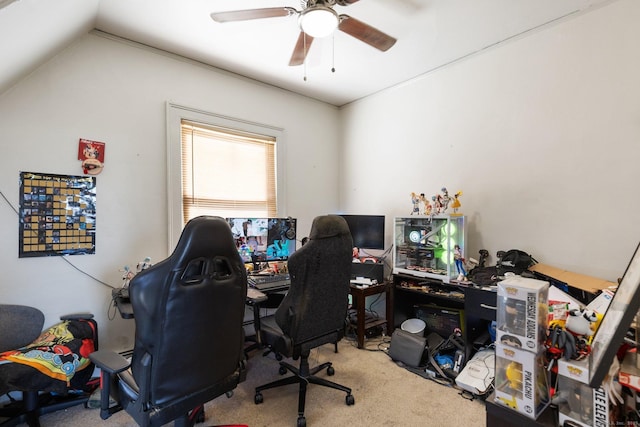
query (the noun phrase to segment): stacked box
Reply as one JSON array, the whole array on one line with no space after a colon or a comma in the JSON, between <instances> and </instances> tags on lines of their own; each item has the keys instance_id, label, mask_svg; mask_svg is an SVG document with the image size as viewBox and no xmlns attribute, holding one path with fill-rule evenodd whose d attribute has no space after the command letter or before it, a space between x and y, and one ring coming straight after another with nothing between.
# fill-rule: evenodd
<instances>
[{"instance_id":1,"label":"stacked box","mask_svg":"<svg viewBox=\"0 0 640 427\"><path fill-rule=\"evenodd\" d=\"M559 425L565 425L565 421L584 427L605 427L613 424L609 406L609 397L607 391L602 387L595 389L588 386L589 378L589 369L588 358L580 360L571 360L559 359L558 364L558 385L554 399L558 404Z\"/></svg>"},{"instance_id":2,"label":"stacked box","mask_svg":"<svg viewBox=\"0 0 640 427\"><path fill-rule=\"evenodd\" d=\"M513 409L535 420L541 412L548 406L550 399L547 378L547 372L544 365L544 355L543 351L537 354L507 345L496 343L495 392L495 402Z\"/></svg>"},{"instance_id":3,"label":"stacked box","mask_svg":"<svg viewBox=\"0 0 640 427\"><path fill-rule=\"evenodd\" d=\"M498 283L497 296L497 342L506 345L527 350L536 354L544 350L544 344L547 335L548 321L548 296L549 282L517 276L512 276Z\"/></svg>"},{"instance_id":4,"label":"stacked box","mask_svg":"<svg viewBox=\"0 0 640 427\"><path fill-rule=\"evenodd\" d=\"M514 275L498 283L497 300L495 390L495 401L534 419L549 405L550 398L544 354L549 318L548 296L549 282Z\"/></svg>"}]
</instances>

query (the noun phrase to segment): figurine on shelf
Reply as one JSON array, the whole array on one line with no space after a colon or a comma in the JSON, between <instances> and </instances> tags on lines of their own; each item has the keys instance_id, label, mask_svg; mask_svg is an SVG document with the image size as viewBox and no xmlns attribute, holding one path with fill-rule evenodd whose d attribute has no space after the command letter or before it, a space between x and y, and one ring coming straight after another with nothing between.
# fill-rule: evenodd
<instances>
[{"instance_id":1,"label":"figurine on shelf","mask_svg":"<svg viewBox=\"0 0 640 427\"><path fill-rule=\"evenodd\" d=\"M461 192L463 191L459 191L454 194L453 200L451 204L452 209L453 207L453 212L456 213L461 206L461 204L459 198L463 193Z\"/></svg>"},{"instance_id":2,"label":"figurine on shelf","mask_svg":"<svg viewBox=\"0 0 640 427\"><path fill-rule=\"evenodd\" d=\"M464 265L465 260L462 254L462 250L457 243L454 247L454 259L456 268L458 275L457 280L463 281L467 274L465 270Z\"/></svg>"},{"instance_id":3,"label":"figurine on shelf","mask_svg":"<svg viewBox=\"0 0 640 427\"><path fill-rule=\"evenodd\" d=\"M420 213L420 197L414 192L412 192L411 195L412 206L412 210L411 215L419 215Z\"/></svg>"},{"instance_id":4,"label":"figurine on shelf","mask_svg":"<svg viewBox=\"0 0 640 427\"><path fill-rule=\"evenodd\" d=\"M438 194L439 195L432 196L433 206L433 213L436 215L443 213L442 196Z\"/></svg>"},{"instance_id":5,"label":"figurine on shelf","mask_svg":"<svg viewBox=\"0 0 640 427\"><path fill-rule=\"evenodd\" d=\"M427 197L426 197L424 193L420 193L420 199L423 205L423 215L428 216L432 215L432 208L433 208Z\"/></svg>"},{"instance_id":6,"label":"figurine on shelf","mask_svg":"<svg viewBox=\"0 0 640 427\"><path fill-rule=\"evenodd\" d=\"M122 287L127 288L131 280L135 275L148 268L152 266L150 257L145 257L143 261L138 262L136 266L136 270L134 271L127 265L124 266L123 273L124 271L123 278L123 283Z\"/></svg>"},{"instance_id":7,"label":"figurine on shelf","mask_svg":"<svg viewBox=\"0 0 640 427\"><path fill-rule=\"evenodd\" d=\"M449 203L451 202L451 198L448 193L448 191L446 187L442 187L441 191L443 193L441 197L442 213L445 213L449 207Z\"/></svg>"}]
</instances>

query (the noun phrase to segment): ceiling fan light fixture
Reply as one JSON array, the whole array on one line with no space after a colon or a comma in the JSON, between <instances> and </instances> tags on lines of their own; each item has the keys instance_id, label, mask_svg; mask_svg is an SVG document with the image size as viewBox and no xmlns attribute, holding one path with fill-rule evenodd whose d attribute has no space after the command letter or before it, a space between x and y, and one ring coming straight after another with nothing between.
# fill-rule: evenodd
<instances>
[{"instance_id":1,"label":"ceiling fan light fixture","mask_svg":"<svg viewBox=\"0 0 640 427\"><path fill-rule=\"evenodd\" d=\"M299 18L299 25L302 31L308 35L315 38L320 38L325 37L333 33L339 24L339 18L337 13L331 8L324 6L314 6L301 11Z\"/></svg>"}]
</instances>

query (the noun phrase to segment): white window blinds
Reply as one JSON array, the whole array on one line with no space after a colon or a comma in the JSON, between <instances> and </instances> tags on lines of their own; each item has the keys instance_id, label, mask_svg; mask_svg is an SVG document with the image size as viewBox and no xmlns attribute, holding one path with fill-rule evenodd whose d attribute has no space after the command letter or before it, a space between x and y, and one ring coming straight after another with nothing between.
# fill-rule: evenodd
<instances>
[{"instance_id":1,"label":"white window blinds","mask_svg":"<svg viewBox=\"0 0 640 427\"><path fill-rule=\"evenodd\" d=\"M275 217L277 212L276 183L276 137L256 134L189 121L182 119L181 124L182 203L184 222L199 215L216 215L224 217Z\"/></svg>"}]
</instances>

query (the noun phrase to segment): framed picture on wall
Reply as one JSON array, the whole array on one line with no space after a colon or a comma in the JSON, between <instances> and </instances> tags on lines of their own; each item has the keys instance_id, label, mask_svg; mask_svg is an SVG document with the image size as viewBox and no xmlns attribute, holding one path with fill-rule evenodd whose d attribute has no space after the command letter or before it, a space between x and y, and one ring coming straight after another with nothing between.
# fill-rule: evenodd
<instances>
[{"instance_id":1,"label":"framed picture on wall","mask_svg":"<svg viewBox=\"0 0 640 427\"><path fill-rule=\"evenodd\" d=\"M62 255L94 254L96 241L96 176L78 176L28 172L20 172L19 250L19 258Z\"/></svg>"}]
</instances>

